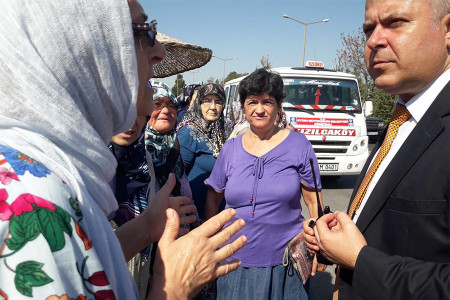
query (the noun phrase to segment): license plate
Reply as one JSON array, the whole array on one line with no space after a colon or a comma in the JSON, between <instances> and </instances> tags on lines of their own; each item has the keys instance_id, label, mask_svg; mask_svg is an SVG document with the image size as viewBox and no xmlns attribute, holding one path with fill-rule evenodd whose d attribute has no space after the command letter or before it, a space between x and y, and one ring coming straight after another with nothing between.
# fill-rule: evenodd
<instances>
[{"instance_id":1,"label":"license plate","mask_svg":"<svg viewBox=\"0 0 450 300\"><path fill-rule=\"evenodd\" d=\"M338 171L338 164L336 163L332 164L319 164L319 170L322 171Z\"/></svg>"},{"instance_id":2,"label":"license plate","mask_svg":"<svg viewBox=\"0 0 450 300\"><path fill-rule=\"evenodd\" d=\"M368 135L378 135L378 132L368 132Z\"/></svg>"}]
</instances>

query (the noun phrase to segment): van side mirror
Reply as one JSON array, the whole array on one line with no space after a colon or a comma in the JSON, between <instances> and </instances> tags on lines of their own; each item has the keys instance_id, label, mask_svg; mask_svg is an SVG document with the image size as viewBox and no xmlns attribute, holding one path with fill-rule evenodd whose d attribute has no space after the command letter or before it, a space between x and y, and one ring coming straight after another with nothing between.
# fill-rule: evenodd
<instances>
[{"instance_id":1,"label":"van side mirror","mask_svg":"<svg viewBox=\"0 0 450 300\"><path fill-rule=\"evenodd\" d=\"M364 115L367 117L373 115L373 102L371 101L365 101L363 109L364 109Z\"/></svg>"}]
</instances>

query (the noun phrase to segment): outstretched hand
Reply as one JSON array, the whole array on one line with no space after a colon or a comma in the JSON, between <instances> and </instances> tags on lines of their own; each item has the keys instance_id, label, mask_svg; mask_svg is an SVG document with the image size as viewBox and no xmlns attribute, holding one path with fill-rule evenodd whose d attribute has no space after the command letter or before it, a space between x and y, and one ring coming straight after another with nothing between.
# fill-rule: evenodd
<instances>
[{"instance_id":1,"label":"outstretched hand","mask_svg":"<svg viewBox=\"0 0 450 300\"><path fill-rule=\"evenodd\" d=\"M166 208L174 208L181 216L196 211L196 207L190 204L190 199L186 197L169 197L176 183L174 174L170 174L166 183L149 203L147 208L140 216L125 223L115 230L116 235L120 242L126 261L128 261L141 250L153 242L158 241L161 237L165 227L166 221ZM181 225L191 223L195 221L195 215L188 215L180 218ZM179 234L182 235L189 231L185 228L181 228ZM144 228L147 230L142 230Z\"/></svg>"},{"instance_id":2,"label":"outstretched hand","mask_svg":"<svg viewBox=\"0 0 450 300\"><path fill-rule=\"evenodd\" d=\"M237 220L225 228L221 230L224 225L234 217L236 213L234 209L228 209L223 211L184 236L177 239L179 227L179 217L173 209L167 209L167 221L164 232L158 244L158 250L154 267L154 273L150 283L149 299L165 298L172 299L188 299L197 294L204 285L212 280L236 270L240 265L241 261L233 261L219 265L220 262L228 258L245 245L247 241L246 236L241 236L226 246L219 248L245 226L245 222L241 219Z\"/></svg>"},{"instance_id":3,"label":"outstretched hand","mask_svg":"<svg viewBox=\"0 0 450 300\"><path fill-rule=\"evenodd\" d=\"M330 261L344 268L352 270L355 268L356 261L360 251L367 243L364 237L347 214L342 212L337 211L333 214L329 214L325 215L316 221L316 225L314 228L315 238L320 249L322 255ZM331 224L336 224L335 226L331 226Z\"/></svg>"},{"instance_id":4,"label":"outstretched hand","mask_svg":"<svg viewBox=\"0 0 450 300\"><path fill-rule=\"evenodd\" d=\"M152 223L148 227L151 231L152 237L152 241L158 241L162 235L166 224L166 212L167 208L171 208L177 211L178 215L181 215L180 220L180 225L190 224L196 220L195 215L185 215L196 211L195 205L191 205L191 200L187 197L180 196L176 197L169 197L172 191L175 186L176 182L175 176L172 172L169 176L167 181L161 189L156 194L154 198L149 201L148 207L144 213L148 221ZM179 234L183 235L187 233L189 229L181 228Z\"/></svg>"}]
</instances>

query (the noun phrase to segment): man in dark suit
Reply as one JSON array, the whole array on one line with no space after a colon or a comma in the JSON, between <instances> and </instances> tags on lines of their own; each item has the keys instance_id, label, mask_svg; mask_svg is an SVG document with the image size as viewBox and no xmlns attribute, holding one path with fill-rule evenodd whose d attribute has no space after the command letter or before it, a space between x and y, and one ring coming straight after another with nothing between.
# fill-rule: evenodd
<instances>
[{"instance_id":1,"label":"man in dark suit","mask_svg":"<svg viewBox=\"0 0 450 300\"><path fill-rule=\"evenodd\" d=\"M314 230L305 227L306 238L312 251L320 250L323 255L340 267L336 280L339 288L339 299L450 299L450 229L449 225L450 177L450 2L446 0L367 0L363 29L366 34L365 56L367 68L377 87L389 93L398 95L397 107L389 127L373 150L357 183L349 205L349 215L341 212L326 215L317 221Z\"/></svg>"}]
</instances>

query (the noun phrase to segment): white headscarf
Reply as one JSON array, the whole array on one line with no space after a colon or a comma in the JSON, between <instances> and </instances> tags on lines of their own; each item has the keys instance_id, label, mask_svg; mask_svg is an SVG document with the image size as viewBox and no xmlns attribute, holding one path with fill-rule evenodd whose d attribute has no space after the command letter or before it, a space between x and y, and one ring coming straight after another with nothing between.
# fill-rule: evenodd
<instances>
[{"instance_id":1,"label":"white headscarf","mask_svg":"<svg viewBox=\"0 0 450 300\"><path fill-rule=\"evenodd\" d=\"M52 0L44 1L16 0L0 2L0 143L16 149L39 161L69 184L75 190L80 203L92 198L107 216L118 207L108 183L115 173L116 160L107 147L112 135L125 131L131 127L136 115L135 106L137 90L137 73L130 13L126 0L72 0L68 1Z\"/></svg>"}]
</instances>

